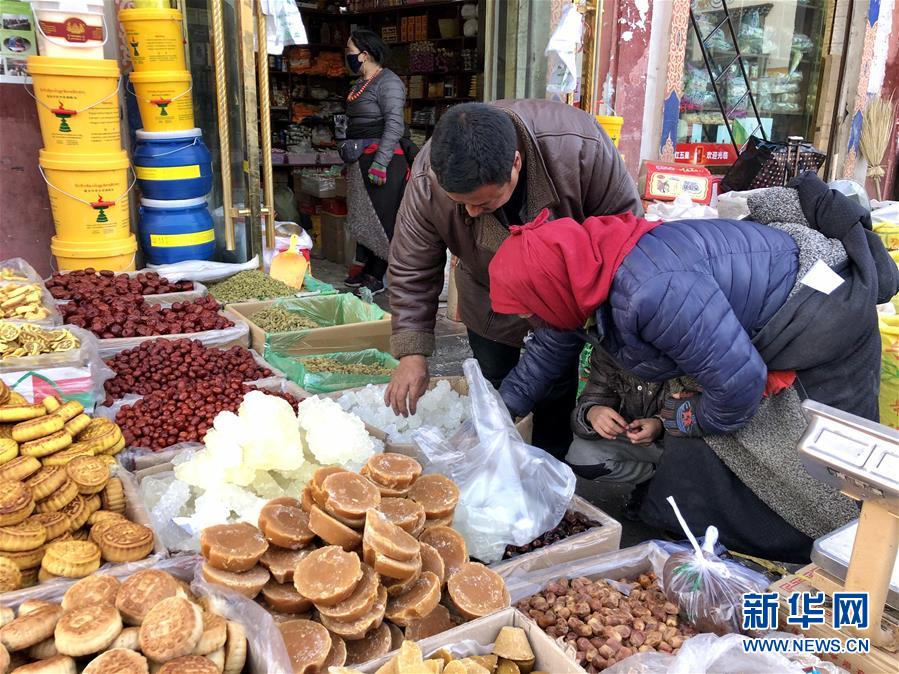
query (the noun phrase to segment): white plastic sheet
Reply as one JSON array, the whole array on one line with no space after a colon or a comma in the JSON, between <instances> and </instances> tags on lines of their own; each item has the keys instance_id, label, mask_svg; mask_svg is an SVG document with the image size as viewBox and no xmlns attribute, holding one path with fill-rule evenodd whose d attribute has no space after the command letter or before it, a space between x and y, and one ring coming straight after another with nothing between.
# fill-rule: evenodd
<instances>
[{"instance_id":1,"label":"white plastic sheet","mask_svg":"<svg viewBox=\"0 0 899 674\"><path fill-rule=\"evenodd\" d=\"M582 42L583 26L583 16L577 10L574 4L568 4L564 7L562 16L546 47L545 54L549 59L551 70L547 87L547 92L551 94L562 95L573 93L577 88L579 77L577 62L577 52Z\"/></svg>"},{"instance_id":2,"label":"white plastic sheet","mask_svg":"<svg viewBox=\"0 0 899 674\"><path fill-rule=\"evenodd\" d=\"M463 365L472 406L472 418L447 440L436 428L423 428L413 434L413 440L420 447L425 472L444 474L458 484L461 494L453 526L465 537L470 555L487 563L498 562L508 544L519 546L530 542L559 523L573 497L576 480L571 468L545 452L524 442L500 396L483 376L476 361L468 358Z\"/></svg>"},{"instance_id":3,"label":"white plastic sheet","mask_svg":"<svg viewBox=\"0 0 899 674\"><path fill-rule=\"evenodd\" d=\"M251 260L245 263L229 263L197 260L161 265L148 265L148 269L156 272L173 282L184 280L202 281L208 283L224 280L242 271L259 269L258 255Z\"/></svg>"}]
</instances>

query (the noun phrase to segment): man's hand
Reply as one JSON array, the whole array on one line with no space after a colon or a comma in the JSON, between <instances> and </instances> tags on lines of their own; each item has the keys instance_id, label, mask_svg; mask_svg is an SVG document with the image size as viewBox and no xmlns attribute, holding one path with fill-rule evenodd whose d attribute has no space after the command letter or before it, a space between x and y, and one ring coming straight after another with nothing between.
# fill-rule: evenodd
<instances>
[{"instance_id":1,"label":"man's hand","mask_svg":"<svg viewBox=\"0 0 899 674\"><path fill-rule=\"evenodd\" d=\"M417 403L419 399L427 390L429 379L427 360L424 355L408 355L400 358L400 363L393 373L384 397L385 404L393 409L395 414L405 416L416 413Z\"/></svg>"},{"instance_id":2,"label":"man's hand","mask_svg":"<svg viewBox=\"0 0 899 674\"><path fill-rule=\"evenodd\" d=\"M604 438L612 440L626 431L628 425L624 418L613 409L609 407L597 405L589 409L586 416L587 420L598 434Z\"/></svg>"},{"instance_id":3,"label":"man's hand","mask_svg":"<svg viewBox=\"0 0 899 674\"><path fill-rule=\"evenodd\" d=\"M626 435L628 439L632 444L641 445L648 445L663 434L663 425L660 419L654 417L638 419L632 422L628 426Z\"/></svg>"}]
</instances>

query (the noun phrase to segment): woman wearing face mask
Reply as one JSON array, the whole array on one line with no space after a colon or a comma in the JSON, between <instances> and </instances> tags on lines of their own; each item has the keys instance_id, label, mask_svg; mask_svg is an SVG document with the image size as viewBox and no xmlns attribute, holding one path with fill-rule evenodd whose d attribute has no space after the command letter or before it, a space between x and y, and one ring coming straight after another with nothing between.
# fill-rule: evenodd
<instances>
[{"instance_id":1,"label":"woman wearing face mask","mask_svg":"<svg viewBox=\"0 0 899 674\"><path fill-rule=\"evenodd\" d=\"M357 259L365 265L362 272L346 279L345 284L351 287L367 287L374 295L384 291L383 278L387 268L389 243L392 238L396 216L404 192L408 171L417 150L410 140L404 123L405 87L397 75L383 66L389 50L375 32L363 29L352 31L346 47L346 65L359 78L352 85L347 98L347 140L341 144L341 156L347 164L347 229L357 241Z\"/></svg>"}]
</instances>

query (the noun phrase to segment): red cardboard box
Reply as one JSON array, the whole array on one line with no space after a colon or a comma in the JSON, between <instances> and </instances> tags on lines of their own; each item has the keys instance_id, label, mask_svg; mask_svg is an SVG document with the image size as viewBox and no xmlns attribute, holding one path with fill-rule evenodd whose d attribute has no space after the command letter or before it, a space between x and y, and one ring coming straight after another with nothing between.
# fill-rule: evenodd
<instances>
[{"instance_id":1,"label":"red cardboard box","mask_svg":"<svg viewBox=\"0 0 899 674\"><path fill-rule=\"evenodd\" d=\"M712 175L706 168L697 166L671 163L656 162L644 160L641 165L639 181L639 188L643 199L650 201L672 201L681 194L686 194L694 202L708 205L712 197Z\"/></svg>"}]
</instances>

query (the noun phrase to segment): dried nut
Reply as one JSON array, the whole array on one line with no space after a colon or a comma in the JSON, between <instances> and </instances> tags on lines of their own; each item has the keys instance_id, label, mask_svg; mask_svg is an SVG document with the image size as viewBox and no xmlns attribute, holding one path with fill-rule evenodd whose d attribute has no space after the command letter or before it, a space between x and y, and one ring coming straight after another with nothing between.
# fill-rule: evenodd
<instances>
[{"instance_id":1,"label":"dried nut","mask_svg":"<svg viewBox=\"0 0 899 674\"><path fill-rule=\"evenodd\" d=\"M631 633L629 640L631 645L635 647L639 647L643 645L645 641L645 636L643 632L635 629Z\"/></svg>"},{"instance_id":2,"label":"dried nut","mask_svg":"<svg viewBox=\"0 0 899 674\"><path fill-rule=\"evenodd\" d=\"M670 653L674 650L672 648L667 642L663 642L658 645L657 650L661 652Z\"/></svg>"}]
</instances>

